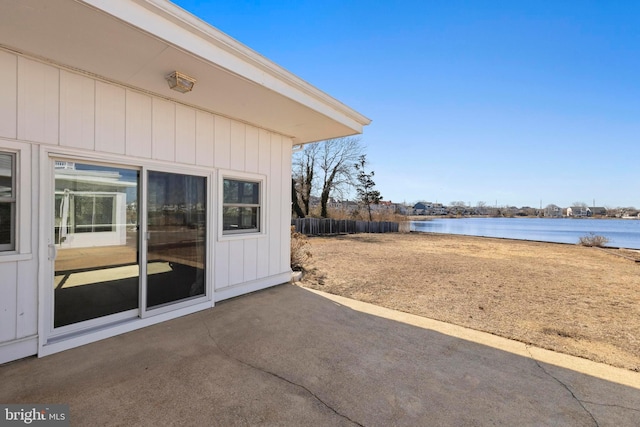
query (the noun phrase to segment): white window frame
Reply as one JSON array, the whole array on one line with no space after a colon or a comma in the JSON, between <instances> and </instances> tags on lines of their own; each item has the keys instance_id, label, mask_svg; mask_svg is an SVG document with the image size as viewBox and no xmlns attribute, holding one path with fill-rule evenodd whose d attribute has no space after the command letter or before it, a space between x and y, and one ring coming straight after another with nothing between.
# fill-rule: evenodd
<instances>
[{"instance_id":1,"label":"white window frame","mask_svg":"<svg viewBox=\"0 0 640 427\"><path fill-rule=\"evenodd\" d=\"M228 240L242 238L263 236L267 234L266 225L266 195L267 189L266 180L266 176L258 174L246 173L235 171L220 171L219 175L218 190L218 204L219 208L218 213L218 232L219 240ZM258 229L238 230L224 230L224 180L231 180L257 183L259 187L259 192L258 217L257 221L258 225ZM253 204L247 204L246 207L257 207Z\"/></svg>"},{"instance_id":2,"label":"white window frame","mask_svg":"<svg viewBox=\"0 0 640 427\"><path fill-rule=\"evenodd\" d=\"M31 258L31 191L32 187L31 182L31 172L30 168L31 158L31 145L10 140L0 139L0 153L13 155L13 196L9 202L13 204L13 218L12 243L8 245L0 245L0 262L8 262L24 260ZM8 201L5 198L3 202Z\"/></svg>"}]
</instances>

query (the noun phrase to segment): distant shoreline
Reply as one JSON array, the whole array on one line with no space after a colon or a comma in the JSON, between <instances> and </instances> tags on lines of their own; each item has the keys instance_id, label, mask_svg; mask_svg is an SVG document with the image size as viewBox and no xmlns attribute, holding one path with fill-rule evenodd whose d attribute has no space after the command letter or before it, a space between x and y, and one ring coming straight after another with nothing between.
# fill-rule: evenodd
<instances>
[{"instance_id":1,"label":"distant shoreline","mask_svg":"<svg viewBox=\"0 0 640 427\"><path fill-rule=\"evenodd\" d=\"M527 216L514 215L509 217L501 216L479 215L462 215L458 216L454 215L414 215L406 217L408 221L429 221L435 219L460 219L479 218L502 219L515 219L519 218L526 219L544 219L555 220L559 219L582 220L640 220L638 217L605 217L601 216L593 217L569 217L565 216L561 217Z\"/></svg>"},{"instance_id":2,"label":"distant shoreline","mask_svg":"<svg viewBox=\"0 0 640 427\"><path fill-rule=\"evenodd\" d=\"M574 218L557 218L517 217L509 218L481 217L473 216L460 218L434 217L409 221L407 229L417 232L502 238L506 239L555 243L578 244L582 238L593 236L601 236L608 240L603 246L611 248L640 249L640 223L619 218L583 218L574 221Z\"/></svg>"},{"instance_id":3,"label":"distant shoreline","mask_svg":"<svg viewBox=\"0 0 640 427\"><path fill-rule=\"evenodd\" d=\"M479 235L446 233L436 232L432 232L410 231L409 233L420 235L452 236L457 237L462 237L464 238L469 237L487 239L496 239L508 241L525 242L541 243L545 244L558 245L581 246L579 243L563 242L556 242L543 240L523 239L508 237L499 237ZM608 246L601 247L601 249L624 250L638 252L640 252L640 249L634 248L612 246Z\"/></svg>"}]
</instances>

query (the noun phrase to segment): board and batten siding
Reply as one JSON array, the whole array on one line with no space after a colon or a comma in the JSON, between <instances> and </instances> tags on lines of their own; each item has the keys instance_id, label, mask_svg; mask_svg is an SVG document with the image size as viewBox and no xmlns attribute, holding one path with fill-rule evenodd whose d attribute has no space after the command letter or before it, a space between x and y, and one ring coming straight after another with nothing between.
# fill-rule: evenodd
<instances>
[{"instance_id":1,"label":"board and batten siding","mask_svg":"<svg viewBox=\"0 0 640 427\"><path fill-rule=\"evenodd\" d=\"M221 201L216 182L210 182L211 214L214 220L215 239L208 247L213 250L214 300L220 300L282 282L289 272L289 234L291 138L130 88L121 86L8 51L0 50L0 112L0 150L9 148L9 143L22 144L21 156L28 156L27 168L20 167L20 174L27 177L28 187L24 187L22 179L18 188L20 200L28 199L29 203L19 203L20 220L18 233L21 249L18 255L0 256L0 351L3 344L37 335L38 283L47 283L47 278L38 278L38 260L39 246L44 244L48 230L38 230L40 210L39 145L64 147L64 153L100 158L101 153L109 154L113 158L139 159L141 165L147 160L182 166L187 172L189 166L211 169L215 181L222 179L225 172L237 172L264 177L265 203L263 207L265 229L263 233L227 239L218 234L218 206ZM29 243L21 242L28 237Z\"/></svg>"},{"instance_id":2,"label":"board and batten siding","mask_svg":"<svg viewBox=\"0 0 640 427\"><path fill-rule=\"evenodd\" d=\"M250 284L267 277L276 277L290 270L289 249L290 174L291 164L291 140L276 134L221 117L216 117L215 127L216 137L215 151L216 167L226 171L240 171L257 175L266 176L265 188L266 194L265 207L265 234L229 239L223 239L217 242L214 255L215 261L215 278L214 283L217 290L242 284ZM238 294L232 291L221 295L234 296Z\"/></svg>"}]
</instances>

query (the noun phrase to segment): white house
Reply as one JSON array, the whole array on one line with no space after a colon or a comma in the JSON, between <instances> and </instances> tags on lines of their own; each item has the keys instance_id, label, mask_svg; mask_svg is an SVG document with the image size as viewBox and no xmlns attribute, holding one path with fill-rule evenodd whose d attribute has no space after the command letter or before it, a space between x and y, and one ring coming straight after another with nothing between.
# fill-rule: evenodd
<instances>
[{"instance_id":1,"label":"white house","mask_svg":"<svg viewBox=\"0 0 640 427\"><path fill-rule=\"evenodd\" d=\"M566 211L567 211L567 216L570 217L587 217L592 216L592 213L590 208L588 207L578 206L574 206L572 207L568 207Z\"/></svg>"},{"instance_id":2,"label":"white house","mask_svg":"<svg viewBox=\"0 0 640 427\"><path fill-rule=\"evenodd\" d=\"M42 356L212 307L218 301L290 280L289 245L291 152L294 145L360 133L370 120L166 0L22 0L1 2L0 29L0 363L35 354Z\"/></svg>"}]
</instances>

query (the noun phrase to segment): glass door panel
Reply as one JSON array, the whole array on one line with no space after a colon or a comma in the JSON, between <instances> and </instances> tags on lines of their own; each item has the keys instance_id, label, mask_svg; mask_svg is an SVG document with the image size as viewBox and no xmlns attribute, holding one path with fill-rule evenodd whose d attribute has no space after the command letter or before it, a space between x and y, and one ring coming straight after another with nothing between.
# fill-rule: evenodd
<instances>
[{"instance_id":1,"label":"glass door panel","mask_svg":"<svg viewBox=\"0 0 640 427\"><path fill-rule=\"evenodd\" d=\"M54 327L60 327L138 308L140 271L138 259L138 205L139 171L63 161L55 161L55 209L54 236L57 255L54 264Z\"/></svg>"},{"instance_id":2,"label":"glass door panel","mask_svg":"<svg viewBox=\"0 0 640 427\"><path fill-rule=\"evenodd\" d=\"M205 295L206 224L206 178L202 177L163 172L149 171L148 176L147 209L147 270L146 307L152 308L187 299Z\"/></svg>"}]
</instances>

